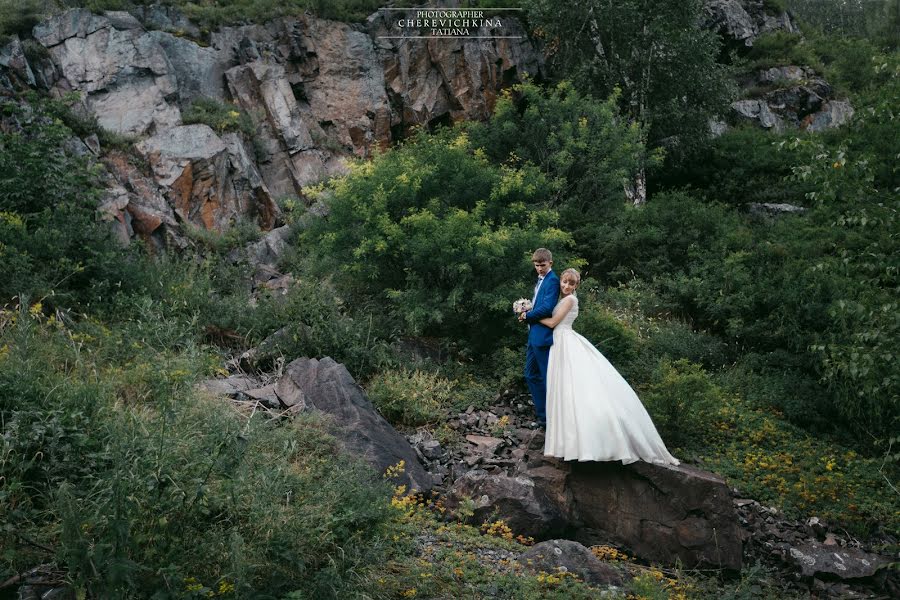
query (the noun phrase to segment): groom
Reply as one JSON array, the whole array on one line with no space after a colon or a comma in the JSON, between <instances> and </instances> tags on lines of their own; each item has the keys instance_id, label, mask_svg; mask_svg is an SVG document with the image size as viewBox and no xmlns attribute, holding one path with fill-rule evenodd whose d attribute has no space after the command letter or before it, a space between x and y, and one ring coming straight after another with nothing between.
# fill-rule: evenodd
<instances>
[{"instance_id":1,"label":"groom","mask_svg":"<svg viewBox=\"0 0 900 600\"><path fill-rule=\"evenodd\" d=\"M550 317L557 302L560 291L559 277L551 270L553 262L551 251L542 247L533 252L532 261L538 277L534 290L531 310L519 316L520 321L525 321L530 325L529 330L524 375L533 399L536 414L540 427L546 427L546 379L550 348L553 343L553 330L539 323L540 319Z\"/></svg>"}]
</instances>

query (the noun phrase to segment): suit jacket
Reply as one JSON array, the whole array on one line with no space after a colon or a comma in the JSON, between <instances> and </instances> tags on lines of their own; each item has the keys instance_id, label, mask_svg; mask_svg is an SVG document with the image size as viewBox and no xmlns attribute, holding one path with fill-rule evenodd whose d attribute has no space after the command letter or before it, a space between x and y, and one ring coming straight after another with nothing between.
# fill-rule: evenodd
<instances>
[{"instance_id":1,"label":"suit jacket","mask_svg":"<svg viewBox=\"0 0 900 600\"><path fill-rule=\"evenodd\" d=\"M558 277L551 269L545 277L540 287L532 309L526 313L525 321L530 324L528 339L528 345L541 347L553 345L553 330L537 321L552 316L552 311L557 303L560 290L560 282Z\"/></svg>"}]
</instances>

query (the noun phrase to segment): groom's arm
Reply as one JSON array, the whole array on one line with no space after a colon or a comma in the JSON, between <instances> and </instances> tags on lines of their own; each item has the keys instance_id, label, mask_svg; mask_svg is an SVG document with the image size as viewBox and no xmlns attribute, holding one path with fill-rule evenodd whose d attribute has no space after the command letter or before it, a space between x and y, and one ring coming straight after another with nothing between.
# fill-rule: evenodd
<instances>
[{"instance_id":1,"label":"groom's arm","mask_svg":"<svg viewBox=\"0 0 900 600\"><path fill-rule=\"evenodd\" d=\"M536 305L529 311L525 315L525 321L529 323L537 323L540 319L550 317L556 304L559 295L560 285L558 277L544 282L550 287L545 290L543 285L536 301Z\"/></svg>"}]
</instances>

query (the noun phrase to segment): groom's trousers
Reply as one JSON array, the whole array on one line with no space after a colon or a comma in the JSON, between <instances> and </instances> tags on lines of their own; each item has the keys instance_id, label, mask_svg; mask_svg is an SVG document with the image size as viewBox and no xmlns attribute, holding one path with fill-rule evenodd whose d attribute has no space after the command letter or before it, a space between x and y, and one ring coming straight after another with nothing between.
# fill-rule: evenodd
<instances>
[{"instance_id":1,"label":"groom's trousers","mask_svg":"<svg viewBox=\"0 0 900 600\"><path fill-rule=\"evenodd\" d=\"M533 399L537 420L542 424L546 424L546 385L549 356L551 346L535 346L528 344L526 352L526 359L524 375Z\"/></svg>"}]
</instances>

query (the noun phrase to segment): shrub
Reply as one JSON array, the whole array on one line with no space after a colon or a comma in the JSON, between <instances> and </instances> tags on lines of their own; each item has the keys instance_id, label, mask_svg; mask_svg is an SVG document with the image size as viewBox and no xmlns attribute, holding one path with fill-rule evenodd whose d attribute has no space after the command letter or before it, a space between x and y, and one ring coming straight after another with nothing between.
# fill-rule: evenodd
<instances>
[{"instance_id":1,"label":"shrub","mask_svg":"<svg viewBox=\"0 0 900 600\"><path fill-rule=\"evenodd\" d=\"M498 101L490 122L470 126L473 145L482 148L490 159L497 163L520 164L524 161L535 165L555 183L551 204L560 210L564 228L577 234L585 226L596 222L621 205L624 199L623 184L631 179L646 159L639 128L628 124L619 114L616 104L618 98L615 94L603 102L578 92L571 83L564 82L545 90L532 83L519 84L504 92Z\"/></svg>"},{"instance_id":2,"label":"shrub","mask_svg":"<svg viewBox=\"0 0 900 600\"><path fill-rule=\"evenodd\" d=\"M641 398L652 416L653 420L667 444L679 447L696 447L708 438L713 428L714 410L724 403L724 395L701 367L683 359L675 361L663 359L659 363L653 381L641 390Z\"/></svg>"},{"instance_id":3,"label":"shrub","mask_svg":"<svg viewBox=\"0 0 900 600\"><path fill-rule=\"evenodd\" d=\"M702 201L684 192L657 194L645 207L629 207L593 227L591 246L582 249L597 274L607 276L619 282L627 281L636 277L651 280L655 277L676 273L686 268L696 255L704 255L729 228L735 226L738 218L723 206Z\"/></svg>"},{"instance_id":4,"label":"shrub","mask_svg":"<svg viewBox=\"0 0 900 600\"><path fill-rule=\"evenodd\" d=\"M454 390L454 383L440 376L419 370L411 371L401 369L384 372L377 375L367 385L369 396L373 403L391 423L412 427L436 423L446 418Z\"/></svg>"},{"instance_id":5,"label":"shrub","mask_svg":"<svg viewBox=\"0 0 900 600\"><path fill-rule=\"evenodd\" d=\"M203 123L209 126L218 133L233 131L238 131L248 136L254 136L256 129L254 123L248 114L238 107L220 102L211 98L196 98L184 112L182 119L185 124Z\"/></svg>"},{"instance_id":6,"label":"shrub","mask_svg":"<svg viewBox=\"0 0 900 600\"><path fill-rule=\"evenodd\" d=\"M92 597L184 597L203 588L242 597L253 594L280 596L300 588L319 598L345 597L355 591L355 570L377 558L389 508L387 489L373 482L372 471L342 454L325 421L308 415L286 423L238 413L228 403L196 397L190 390L191 380L206 371L201 355L159 354L137 345L134 364L106 361L119 353L103 347L122 342L115 331L108 337L93 337L55 325L35 323L38 317L28 314L6 319L0 337L0 416L5 426L0 443L0 514L22 537L0 541L3 578L39 563L58 560L79 593ZM154 367L144 376L143 363ZM120 394L128 386L136 393ZM41 548L56 548L55 555Z\"/></svg>"},{"instance_id":7,"label":"shrub","mask_svg":"<svg viewBox=\"0 0 900 600\"><path fill-rule=\"evenodd\" d=\"M331 275L338 289L354 304L372 298L381 306L378 320L393 319L408 334L457 339L463 352L487 353L502 344L504 338L520 330L510 310L512 301L530 292L531 251L542 246L554 249L557 262L568 265L569 236L555 227L556 215L539 207L548 192L547 180L533 168L495 167L471 149L466 133L447 130L433 136L423 132L401 147L375 158L371 163L357 165L348 177L332 182L328 191L319 193L331 211L325 219L310 216L308 228L301 235L301 246L314 249L313 272Z\"/></svg>"},{"instance_id":8,"label":"shrub","mask_svg":"<svg viewBox=\"0 0 900 600\"><path fill-rule=\"evenodd\" d=\"M100 187L97 166L78 156L69 154L62 148L73 132L53 118L42 103L25 107L8 102L0 103L1 116L14 119L19 125L0 130L0 170L4 175L0 182L0 268L6 276L0 281L0 306L15 297L32 301L43 299L45 308L84 306L92 299L121 287L129 288L134 276L129 264L129 253L115 243L108 228L95 220Z\"/></svg>"},{"instance_id":9,"label":"shrub","mask_svg":"<svg viewBox=\"0 0 900 600\"><path fill-rule=\"evenodd\" d=\"M0 0L0 42L6 43L7 35L23 35L30 34L31 29L37 24L42 15L43 4L37 0Z\"/></svg>"}]
</instances>

